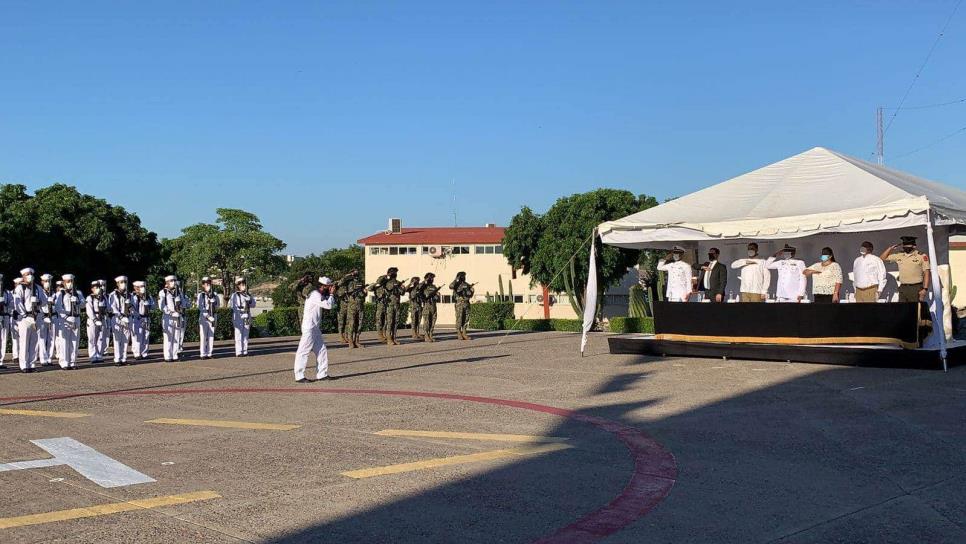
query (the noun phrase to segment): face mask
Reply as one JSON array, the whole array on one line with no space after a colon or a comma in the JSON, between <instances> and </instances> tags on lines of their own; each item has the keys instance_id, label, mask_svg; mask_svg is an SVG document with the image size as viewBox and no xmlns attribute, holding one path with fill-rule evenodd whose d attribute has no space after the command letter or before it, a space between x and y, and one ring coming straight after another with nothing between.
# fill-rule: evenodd
<instances>
[{"instance_id":1,"label":"face mask","mask_svg":"<svg viewBox=\"0 0 966 544\"><path fill-rule=\"evenodd\" d=\"M680 261L681 257L680 255L674 254L673 256L672 254L672 259L675 261Z\"/></svg>"},{"instance_id":2,"label":"face mask","mask_svg":"<svg viewBox=\"0 0 966 544\"><path fill-rule=\"evenodd\" d=\"M914 251L915 250L915 246L904 246L903 249L905 253L910 253Z\"/></svg>"},{"instance_id":3,"label":"face mask","mask_svg":"<svg viewBox=\"0 0 966 544\"><path fill-rule=\"evenodd\" d=\"M205 285L204 284L203 289L205 292L210 292L211 288L211 285Z\"/></svg>"},{"instance_id":4,"label":"face mask","mask_svg":"<svg viewBox=\"0 0 966 544\"><path fill-rule=\"evenodd\" d=\"M71 282L65 282L65 286L64 284L65 289L69 289L67 290L73 289L73 283Z\"/></svg>"},{"instance_id":5,"label":"face mask","mask_svg":"<svg viewBox=\"0 0 966 544\"><path fill-rule=\"evenodd\" d=\"M100 293L100 289L99 287L95 287L92 289L92 293L95 295L99 295Z\"/></svg>"},{"instance_id":6,"label":"face mask","mask_svg":"<svg viewBox=\"0 0 966 544\"><path fill-rule=\"evenodd\" d=\"M866 248L862 247L859 251L860 255L864 256L865 255L869 252L868 251Z\"/></svg>"},{"instance_id":7,"label":"face mask","mask_svg":"<svg viewBox=\"0 0 966 544\"><path fill-rule=\"evenodd\" d=\"M757 255L757 251L753 250L749 250L748 249L747 254L750 257L754 257Z\"/></svg>"},{"instance_id":8,"label":"face mask","mask_svg":"<svg viewBox=\"0 0 966 544\"><path fill-rule=\"evenodd\" d=\"M28 275L24 278L24 282L27 283L33 283L34 277L33 275Z\"/></svg>"},{"instance_id":9,"label":"face mask","mask_svg":"<svg viewBox=\"0 0 966 544\"><path fill-rule=\"evenodd\" d=\"M823 254L820 258L822 262L826 262L830 259L830 255L828 255Z\"/></svg>"},{"instance_id":10,"label":"face mask","mask_svg":"<svg viewBox=\"0 0 966 544\"><path fill-rule=\"evenodd\" d=\"M790 259L792 256L793 255L789 252L783 252L783 254L782 255L785 260Z\"/></svg>"}]
</instances>

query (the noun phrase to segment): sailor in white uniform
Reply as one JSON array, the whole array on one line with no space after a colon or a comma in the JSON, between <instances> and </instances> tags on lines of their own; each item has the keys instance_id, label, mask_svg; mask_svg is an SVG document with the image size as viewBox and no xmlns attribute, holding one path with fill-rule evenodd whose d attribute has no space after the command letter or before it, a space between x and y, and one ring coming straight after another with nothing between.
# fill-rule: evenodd
<instances>
[{"instance_id":1,"label":"sailor in white uniform","mask_svg":"<svg viewBox=\"0 0 966 544\"><path fill-rule=\"evenodd\" d=\"M106 342L104 337L111 333L107 325L107 315L108 311L107 298L104 294L99 279L91 282L91 293L87 298L85 304L85 312L87 316L88 357L92 364L103 361Z\"/></svg>"},{"instance_id":2,"label":"sailor in white uniform","mask_svg":"<svg viewBox=\"0 0 966 544\"><path fill-rule=\"evenodd\" d=\"M155 300L146 290L146 283L143 281L133 281L134 293L132 297L133 311L132 350L135 359L139 360L147 357L149 349L149 334L150 328L151 312L155 307Z\"/></svg>"},{"instance_id":3,"label":"sailor in white uniform","mask_svg":"<svg viewBox=\"0 0 966 544\"><path fill-rule=\"evenodd\" d=\"M671 252L662 259L658 260L657 270L667 272L666 299L671 302L687 302L693 289L692 279L693 275L691 266L683 260L684 249L678 246L674 246Z\"/></svg>"},{"instance_id":4,"label":"sailor in white uniform","mask_svg":"<svg viewBox=\"0 0 966 544\"><path fill-rule=\"evenodd\" d=\"M768 270L778 270L778 275L776 287L776 295L778 302L800 302L805 295L807 283L807 276L803 273L807 267L804 261L795 258L796 248L787 244L767 260L765 265Z\"/></svg>"},{"instance_id":5,"label":"sailor in white uniform","mask_svg":"<svg viewBox=\"0 0 966 544\"><path fill-rule=\"evenodd\" d=\"M296 383L308 383L305 373L309 356L312 352L316 353L317 371L315 380L330 380L335 378L328 375L328 365L327 350L320 327L321 315L321 310L331 310L335 307L336 303L333 293L334 287L330 278L324 276L319 278L320 288L313 291L305 301L301 326L301 338L295 356L294 370Z\"/></svg>"},{"instance_id":6,"label":"sailor in white uniform","mask_svg":"<svg viewBox=\"0 0 966 544\"><path fill-rule=\"evenodd\" d=\"M199 355L201 359L212 359L213 345L217 320L217 310L220 304L217 294L213 290L211 277L206 276L201 279L201 291L198 293L196 302L199 314L198 320L199 326L199 336L200 340L199 349Z\"/></svg>"},{"instance_id":7,"label":"sailor in white uniform","mask_svg":"<svg viewBox=\"0 0 966 544\"><path fill-rule=\"evenodd\" d=\"M0 369L5 368L6 350L8 340L11 336L11 317L14 307L13 297L12 293L3 287L4 276L0 273ZM14 351L13 358L17 356Z\"/></svg>"},{"instance_id":8,"label":"sailor in white uniform","mask_svg":"<svg viewBox=\"0 0 966 544\"><path fill-rule=\"evenodd\" d=\"M114 363L119 366L126 365L128 347L131 341L133 321L133 307L131 294L128 290L128 278L124 275L115 277L116 288L111 294L109 298L110 313L113 317Z\"/></svg>"},{"instance_id":9,"label":"sailor in white uniform","mask_svg":"<svg viewBox=\"0 0 966 544\"><path fill-rule=\"evenodd\" d=\"M236 357L243 357L248 355L248 343L252 320L252 309L256 304L255 298L248 292L247 283L244 277L236 277L234 282L236 288L234 293L230 296L229 306L232 311L232 318L234 331L235 347L235 351Z\"/></svg>"},{"instance_id":10,"label":"sailor in white uniform","mask_svg":"<svg viewBox=\"0 0 966 544\"><path fill-rule=\"evenodd\" d=\"M56 323L57 319L54 306L56 293L52 274L46 273L40 276L42 288L47 301L40 308L37 322L38 336L38 359L41 366L51 366L54 354L56 334Z\"/></svg>"},{"instance_id":11,"label":"sailor in white uniform","mask_svg":"<svg viewBox=\"0 0 966 544\"><path fill-rule=\"evenodd\" d=\"M39 310L47 303L47 299L42 288L34 282L34 270L28 267L21 270L22 283L16 287L14 298L17 315L17 323L19 334L19 362L21 370L27 373L34 371L34 364L38 356L38 333L37 320L42 318Z\"/></svg>"},{"instance_id":12,"label":"sailor in white uniform","mask_svg":"<svg viewBox=\"0 0 966 544\"><path fill-rule=\"evenodd\" d=\"M62 278L64 289L57 296L55 303L55 308L58 317L57 326L57 352L59 356L59 364L62 369L75 369L78 353L82 306L84 305L84 297L80 290L76 289L74 285L75 278L73 274L63 274Z\"/></svg>"},{"instance_id":13,"label":"sailor in white uniform","mask_svg":"<svg viewBox=\"0 0 966 544\"><path fill-rule=\"evenodd\" d=\"M184 327L184 313L191 305L178 288L177 276L171 275L165 277L165 287L158 293L158 305L162 312L163 354L165 361L178 361L180 352L179 338Z\"/></svg>"}]
</instances>

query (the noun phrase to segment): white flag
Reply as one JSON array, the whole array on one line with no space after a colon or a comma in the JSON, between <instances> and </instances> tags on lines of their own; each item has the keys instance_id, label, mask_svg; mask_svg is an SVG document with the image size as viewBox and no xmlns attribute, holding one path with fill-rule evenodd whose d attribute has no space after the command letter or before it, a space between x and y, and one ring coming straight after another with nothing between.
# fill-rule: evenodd
<instances>
[{"instance_id":1,"label":"white flag","mask_svg":"<svg viewBox=\"0 0 966 544\"><path fill-rule=\"evenodd\" d=\"M587 343L587 334L593 327L595 319L597 303L597 279L595 241L597 236L595 229L591 244L589 261L588 276L584 302L583 329L581 344L581 355L584 351Z\"/></svg>"}]
</instances>

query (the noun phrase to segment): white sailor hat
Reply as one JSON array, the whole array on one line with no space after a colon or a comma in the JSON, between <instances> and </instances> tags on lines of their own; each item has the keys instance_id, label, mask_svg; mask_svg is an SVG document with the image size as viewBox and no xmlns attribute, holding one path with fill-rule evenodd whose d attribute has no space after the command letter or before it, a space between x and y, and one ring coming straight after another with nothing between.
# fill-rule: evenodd
<instances>
[{"instance_id":1,"label":"white sailor hat","mask_svg":"<svg viewBox=\"0 0 966 544\"><path fill-rule=\"evenodd\" d=\"M321 276L318 281L322 285L332 285L332 281L329 277L325 276Z\"/></svg>"},{"instance_id":2,"label":"white sailor hat","mask_svg":"<svg viewBox=\"0 0 966 544\"><path fill-rule=\"evenodd\" d=\"M96 286L100 286L100 280L93 280L90 285L93 287Z\"/></svg>"},{"instance_id":3,"label":"white sailor hat","mask_svg":"<svg viewBox=\"0 0 966 544\"><path fill-rule=\"evenodd\" d=\"M20 270L20 272L21 276L29 274L34 274L34 269L29 267L27 267Z\"/></svg>"},{"instance_id":4,"label":"white sailor hat","mask_svg":"<svg viewBox=\"0 0 966 544\"><path fill-rule=\"evenodd\" d=\"M98 281L97 279L98 284L102 285L100 286L105 286L107 283L107 281L103 279L99 279Z\"/></svg>"},{"instance_id":5,"label":"white sailor hat","mask_svg":"<svg viewBox=\"0 0 966 544\"><path fill-rule=\"evenodd\" d=\"M61 278L65 281L72 280L76 279L74 278L76 277L72 274L68 274L63 274Z\"/></svg>"},{"instance_id":6,"label":"white sailor hat","mask_svg":"<svg viewBox=\"0 0 966 544\"><path fill-rule=\"evenodd\" d=\"M121 275L116 277L115 276L114 281L117 283L123 282L127 282L128 280L127 276Z\"/></svg>"},{"instance_id":7,"label":"white sailor hat","mask_svg":"<svg viewBox=\"0 0 966 544\"><path fill-rule=\"evenodd\" d=\"M58 280L54 283L58 286L63 286L64 282L62 280Z\"/></svg>"},{"instance_id":8,"label":"white sailor hat","mask_svg":"<svg viewBox=\"0 0 966 544\"><path fill-rule=\"evenodd\" d=\"M165 283L166 282L170 282L177 281L177 277L174 275L169 275L164 278Z\"/></svg>"},{"instance_id":9,"label":"white sailor hat","mask_svg":"<svg viewBox=\"0 0 966 544\"><path fill-rule=\"evenodd\" d=\"M201 278L201 283L211 283L212 280L211 279L209 276L205 276Z\"/></svg>"},{"instance_id":10,"label":"white sailor hat","mask_svg":"<svg viewBox=\"0 0 966 544\"><path fill-rule=\"evenodd\" d=\"M133 284L134 287L144 287L146 282L138 280L140 281L134 281Z\"/></svg>"},{"instance_id":11,"label":"white sailor hat","mask_svg":"<svg viewBox=\"0 0 966 544\"><path fill-rule=\"evenodd\" d=\"M240 283L246 282L246 280L245 278L241 276L237 276L236 278L235 276L234 282L236 285Z\"/></svg>"},{"instance_id":12,"label":"white sailor hat","mask_svg":"<svg viewBox=\"0 0 966 544\"><path fill-rule=\"evenodd\" d=\"M52 275L48 273L45 273L40 276L40 279L45 281L50 280L54 277Z\"/></svg>"}]
</instances>

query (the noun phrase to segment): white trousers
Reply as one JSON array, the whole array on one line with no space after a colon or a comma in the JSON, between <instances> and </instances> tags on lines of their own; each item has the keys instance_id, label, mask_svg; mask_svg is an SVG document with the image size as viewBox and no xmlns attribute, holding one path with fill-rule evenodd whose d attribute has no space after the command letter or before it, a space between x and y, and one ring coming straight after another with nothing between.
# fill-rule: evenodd
<instances>
[{"instance_id":1,"label":"white trousers","mask_svg":"<svg viewBox=\"0 0 966 544\"><path fill-rule=\"evenodd\" d=\"M113 335L113 318L109 317L105 317L103 320L103 326L99 338L99 352L102 357L106 356L107 351L110 347L111 340Z\"/></svg>"},{"instance_id":2,"label":"white trousers","mask_svg":"<svg viewBox=\"0 0 966 544\"><path fill-rule=\"evenodd\" d=\"M798 301L797 297L793 298L777 297L777 301L781 303L797 303Z\"/></svg>"},{"instance_id":3,"label":"white trousers","mask_svg":"<svg viewBox=\"0 0 966 544\"><path fill-rule=\"evenodd\" d=\"M0 365L2 365L6 359L8 339L11 336L10 333L11 320L9 316L0 316ZM16 359L17 355L14 351L12 354L12 358Z\"/></svg>"},{"instance_id":4,"label":"white trousers","mask_svg":"<svg viewBox=\"0 0 966 544\"><path fill-rule=\"evenodd\" d=\"M132 352L136 358L144 358L148 356L149 344L150 318L144 317L145 318L137 317L132 320Z\"/></svg>"},{"instance_id":5,"label":"white trousers","mask_svg":"<svg viewBox=\"0 0 966 544\"><path fill-rule=\"evenodd\" d=\"M183 331L180 326L180 318L174 318L167 315L162 316L163 346L163 355L165 360L177 360L179 356L179 338L183 335Z\"/></svg>"},{"instance_id":6,"label":"white trousers","mask_svg":"<svg viewBox=\"0 0 966 544\"><path fill-rule=\"evenodd\" d=\"M19 363L21 369L28 369L34 367L34 363L37 359L38 335L38 331L35 319L32 317L24 317L18 321L19 341Z\"/></svg>"},{"instance_id":7,"label":"white trousers","mask_svg":"<svg viewBox=\"0 0 966 544\"><path fill-rule=\"evenodd\" d=\"M58 321L56 329L57 337L57 353L59 357L59 363L61 368L75 367L77 361L79 340L79 324L80 318L76 317L70 317Z\"/></svg>"},{"instance_id":8,"label":"white trousers","mask_svg":"<svg viewBox=\"0 0 966 544\"><path fill-rule=\"evenodd\" d=\"M124 318L120 317L113 320L113 340L114 350L113 352L114 362L126 362L128 347L131 341L132 329L132 323L129 317L127 325L124 322Z\"/></svg>"},{"instance_id":9,"label":"white trousers","mask_svg":"<svg viewBox=\"0 0 966 544\"><path fill-rule=\"evenodd\" d=\"M233 322L235 346L235 352L236 356L248 354L248 343L250 332L250 326L246 325L244 319L237 317L233 317Z\"/></svg>"},{"instance_id":10,"label":"white trousers","mask_svg":"<svg viewBox=\"0 0 966 544\"><path fill-rule=\"evenodd\" d=\"M11 345L12 349L11 354L11 360L19 360L19 326L17 320L11 316L9 318L10 328L9 326L11 341Z\"/></svg>"},{"instance_id":11,"label":"white trousers","mask_svg":"<svg viewBox=\"0 0 966 544\"><path fill-rule=\"evenodd\" d=\"M179 325L176 329L177 353L181 353L184 348L183 348L185 332L185 327Z\"/></svg>"},{"instance_id":12,"label":"white trousers","mask_svg":"<svg viewBox=\"0 0 966 544\"><path fill-rule=\"evenodd\" d=\"M56 319L52 317L50 323L45 322L45 318L41 317L37 319L38 339L38 356L39 362L43 365L51 365L55 352L56 326Z\"/></svg>"},{"instance_id":13,"label":"white trousers","mask_svg":"<svg viewBox=\"0 0 966 544\"><path fill-rule=\"evenodd\" d=\"M295 379L300 380L304 378L309 356L312 352L316 353L317 371L316 379L328 376L328 363L327 350L321 330L317 327L310 330L303 330L301 338L296 352L294 365Z\"/></svg>"},{"instance_id":14,"label":"white trousers","mask_svg":"<svg viewBox=\"0 0 966 544\"><path fill-rule=\"evenodd\" d=\"M88 356L91 362L97 362L103 360L104 354L104 344L105 328L102 320L102 325L97 326L95 320L89 319L87 322Z\"/></svg>"},{"instance_id":15,"label":"white trousers","mask_svg":"<svg viewBox=\"0 0 966 544\"><path fill-rule=\"evenodd\" d=\"M205 315L199 315L199 335L200 339L199 354L202 357L208 357L212 355L216 323L207 319Z\"/></svg>"}]
</instances>

